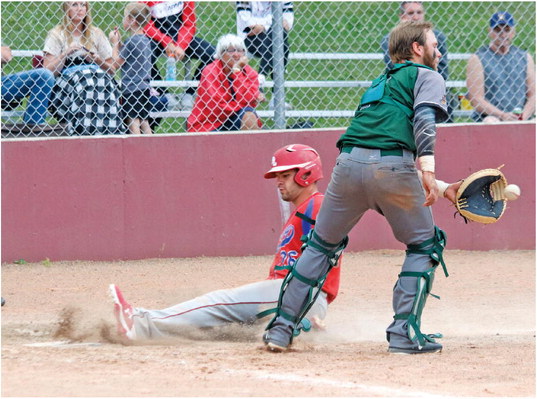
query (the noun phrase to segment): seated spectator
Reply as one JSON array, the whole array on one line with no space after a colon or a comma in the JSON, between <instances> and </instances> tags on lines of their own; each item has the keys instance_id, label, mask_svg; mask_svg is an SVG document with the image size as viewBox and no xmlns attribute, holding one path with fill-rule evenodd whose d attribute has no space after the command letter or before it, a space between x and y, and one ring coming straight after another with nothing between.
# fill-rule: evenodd
<instances>
[{"instance_id":1,"label":"seated spectator","mask_svg":"<svg viewBox=\"0 0 537 399\"><path fill-rule=\"evenodd\" d=\"M212 61L215 50L214 46L205 40L195 36L196 30L196 24L195 3L190 1L142 1L151 8L152 20L144 27L144 32L152 41L152 61L153 67L151 77L155 80L162 80L156 65L157 59L164 54L175 57L178 61L194 58L200 61L193 77L194 80L200 80L201 72ZM181 107L188 110L192 109L194 101L195 87L188 87L181 100Z\"/></svg>"},{"instance_id":2,"label":"seated spectator","mask_svg":"<svg viewBox=\"0 0 537 399\"><path fill-rule=\"evenodd\" d=\"M498 12L493 14L489 22L489 33L490 43L479 48L469 59L467 66L467 77L468 97L474 109L472 117L477 122L493 123L503 121L526 120L532 118L535 112L535 65L530 53L512 45L515 34L515 20L509 12Z\"/></svg>"},{"instance_id":3,"label":"seated spectator","mask_svg":"<svg viewBox=\"0 0 537 399\"><path fill-rule=\"evenodd\" d=\"M90 135L124 133L124 128L121 118L119 106L119 94L116 82L113 77L115 71L112 58L112 48L105 34L98 27L93 27L89 2L64 2L62 6L64 13L63 21L49 32L45 41L43 62L45 67L52 71L58 78L54 89L52 101L53 115L62 121L68 123L71 134Z\"/></svg>"},{"instance_id":4,"label":"seated spectator","mask_svg":"<svg viewBox=\"0 0 537 399\"><path fill-rule=\"evenodd\" d=\"M28 103L23 117L24 123L18 124L2 124L2 133L16 135L20 133L33 134L43 133L45 134L53 132L54 128L45 123L51 94L55 81L53 74L47 69L41 68L2 76L1 81L2 110L10 109L19 106L23 99L28 97ZM6 64L12 60L12 53L10 47L6 46L1 46L1 65Z\"/></svg>"},{"instance_id":5,"label":"seated spectator","mask_svg":"<svg viewBox=\"0 0 537 399\"><path fill-rule=\"evenodd\" d=\"M264 101L264 96L259 90L258 73L248 65L249 61L245 54L246 50L243 40L237 36L229 34L220 38L217 45L215 60L203 70L193 110L187 121L187 131L192 132L250 130L259 129L263 125L254 110L260 101Z\"/></svg>"},{"instance_id":6,"label":"seated spectator","mask_svg":"<svg viewBox=\"0 0 537 399\"><path fill-rule=\"evenodd\" d=\"M143 28L150 19L150 11L147 5L134 2L128 4L125 9L123 23L123 27L133 35L121 46L121 37L117 28L110 33L109 37L113 47L113 53L114 67L121 68L122 76L122 101L123 113L127 120L127 124L131 134L153 134L148 121L150 109L150 87L151 61L149 56L151 49L150 41L143 32Z\"/></svg>"},{"instance_id":7,"label":"seated spectator","mask_svg":"<svg viewBox=\"0 0 537 399\"><path fill-rule=\"evenodd\" d=\"M400 22L405 21L424 21L426 13L423 3L419 1L404 1L400 3L399 12L399 18ZM447 82L449 74L448 60L447 37L440 31L434 28L433 32L434 32L438 42L438 49L442 56L438 65L438 71ZM384 61L387 67L391 69L394 66L389 55L389 32L381 39L381 48L384 55ZM453 111L451 94L448 90L448 118L446 122L453 122Z\"/></svg>"},{"instance_id":8,"label":"seated spectator","mask_svg":"<svg viewBox=\"0 0 537 399\"><path fill-rule=\"evenodd\" d=\"M272 2L268 1L254 1L250 2L240 1L236 1L237 23L237 35L244 39L246 47L249 53L256 57L261 58L259 70L260 87L263 88L267 75L272 77L274 62L273 58L272 25ZM283 3L284 59L284 67L287 66L289 54L288 33L293 28L294 18L293 2L288 1ZM274 109L273 97L269 103L269 109ZM285 102L285 108L290 109L293 107L289 104Z\"/></svg>"}]
</instances>

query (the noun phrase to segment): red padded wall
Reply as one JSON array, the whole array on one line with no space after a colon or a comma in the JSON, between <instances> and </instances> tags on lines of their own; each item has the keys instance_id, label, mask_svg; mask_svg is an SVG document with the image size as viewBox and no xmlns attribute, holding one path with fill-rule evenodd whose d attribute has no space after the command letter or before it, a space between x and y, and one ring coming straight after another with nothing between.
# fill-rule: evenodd
<instances>
[{"instance_id":1,"label":"red padded wall","mask_svg":"<svg viewBox=\"0 0 537 399\"><path fill-rule=\"evenodd\" d=\"M337 153L335 144L343 129L299 131L263 131L259 133L213 134L183 134L142 137L80 137L37 139L2 139L2 262L11 262L20 258L27 261L54 260L108 260L165 257L230 256L272 254L282 225L275 183L262 177L276 148L291 143L306 143L318 149L323 160L325 178L320 185L322 191L326 188ZM500 221L492 225L465 224L461 217L453 218L454 208L444 199L434 206L435 222L448 233L448 248L480 250L503 249L535 249L535 123L518 123L506 125L446 125L439 128L437 147L437 177L447 181L453 181L481 168L504 166L503 170L509 181L522 187L522 196L518 201L509 203L509 209ZM382 218L370 211L350 234L349 251L403 247L392 237L390 228Z\"/></svg>"}]
</instances>

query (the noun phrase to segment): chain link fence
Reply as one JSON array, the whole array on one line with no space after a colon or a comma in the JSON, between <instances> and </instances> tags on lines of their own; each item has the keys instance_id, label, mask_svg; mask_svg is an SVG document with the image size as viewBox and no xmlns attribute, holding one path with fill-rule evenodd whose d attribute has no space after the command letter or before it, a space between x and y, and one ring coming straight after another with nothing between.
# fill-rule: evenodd
<instances>
[{"instance_id":1,"label":"chain link fence","mask_svg":"<svg viewBox=\"0 0 537 399\"><path fill-rule=\"evenodd\" d=\"M535 101L534 61L535 47L535 2L364 2L198 2L152 2L152 32L145 30L150 47L137 48L153 67L148 90L140 87L126 94L121 67L112 68L106 58L113 55L109 34L117 28L124 46L134 31L124 28L124 12L127 2L85 2L1 1L2 73L2 137L19 137L44 135L129 133L129 127L133 120L147 121L153 133L177 133L195 130L193 119L207 117L214 123L202 125L198 130L212 130L223 121L220 109L225 106L207 92L203 96L198 88L201 69L210 63L219 39L226 34L244 36L251 69L262 74L264 78L250 81L262 94L241 103L241 94L235 92L224 77L219 84L229 92L217 94L236 109L248 106L254 108L264 128L347 127L365 89L386 67L381 42L400 19L423 18L432 22L445 39L444 48L445 71L452 122L473 122L473 107L483 110L482 97L502 110L506 121L528 102ZM91 24L104 32L104 37L83 42L89 47L99 41L99 49L86 49L94 55L88 58L80 48L58 61L68 49L68 39L54 34L55 26L78 17L71 8L85 8L92 18ZM472 63L470 56L483 46L488 47L506 38L523 51L515 54L493 67L485 66L486 57ZM257 27L276 42L272 64L261 57L263 50L254 40ZM197 28L192 42L187 35L169 43L162 31L179 31L180 26L192 24ZM140 102L139 109L147 109L147 120L142 112L128 116L124 108L137 98ZM197 117L192 117L192 108L203 99L215 104L200 104ZM468 96L468 73L475 85ZM509 14L497 14L492 29L489 24L494 13L504 11ZM487 92L506 96L496 102ZM225 127L240 129L240 119ZM39 72L43 64L54 73ZM528 107L525 119L535 112ZM467 70L469 65L485 69ZM7 46L12 54L3 55ZM70 64L70 56L79 60ZM22 72L26 82L19 79Z\"/></svg>"}]
</instances>

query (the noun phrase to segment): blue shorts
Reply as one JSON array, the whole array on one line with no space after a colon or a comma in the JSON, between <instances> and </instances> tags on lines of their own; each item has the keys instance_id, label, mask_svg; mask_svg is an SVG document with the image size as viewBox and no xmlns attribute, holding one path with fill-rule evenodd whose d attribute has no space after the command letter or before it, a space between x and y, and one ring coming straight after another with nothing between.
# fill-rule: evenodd
<instances>
[{"instance_id":1,"label":"blue shorts","mask_svg":"<svg viewBox=\"0 0 537 399\"><path fill-rule=\"evenodd\" d=\"M257 116L254 108L250 107L245 107L234 113L218 128L212 131L216 132L240 130L243 117L246 112L253 112Z\"/></svg>"}]
</instances>

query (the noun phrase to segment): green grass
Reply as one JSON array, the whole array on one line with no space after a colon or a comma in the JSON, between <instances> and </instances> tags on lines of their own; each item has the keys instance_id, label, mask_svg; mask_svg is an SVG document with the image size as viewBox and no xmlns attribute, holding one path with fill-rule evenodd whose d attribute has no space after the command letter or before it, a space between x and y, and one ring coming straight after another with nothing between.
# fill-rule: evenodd
<instances>
[{"instance_id":1,"label":"green grass","mask_svg":"<svg viewBox=\"0 0 537 399\"><path fill-rule=\"evenodd\" d=\"M295 1L295 25L289 36L292 52L380 52L380 39L398 22L397 14L399 2L347 2ZM487 34L488 20L493 13L500 10L506 10L512 13L517 23L515 44L535 55L535 2L452 2L443 1L439 2L426 2L427 19L431 20L448 38L448 48L451 53L470 53L488 42ZM62 16L60 2L21 2L1 1L1 41L15 49L41 49L48 31L56 25ZM293 60L288 63L286 78L290 80L372 80L384 69L381 61L337 61ZM312 89L304 88L286 90L286 100L294 105L296 109L354 109L364 89ZM236 32L235 2L197 2L198 35L215 44L221 35ZM121 26L123 10L126 2L91 2L94 23L107 34L116 26ZM450 80L465 80L466 61L451 60L450 65ZM162 123L157 133L184 131L184 120L169 119ZM314 120L316 127L346 126L349 121L343 118L318 119ZM9 64L4 69L4 74L31 68L30 60ZM272 121L265 121L268 127L272 127ZM255 68L259 62L255 60L251 63ZM259 109L266 109L268 105L262 104Z\"/></svg>"}]
</instances>

